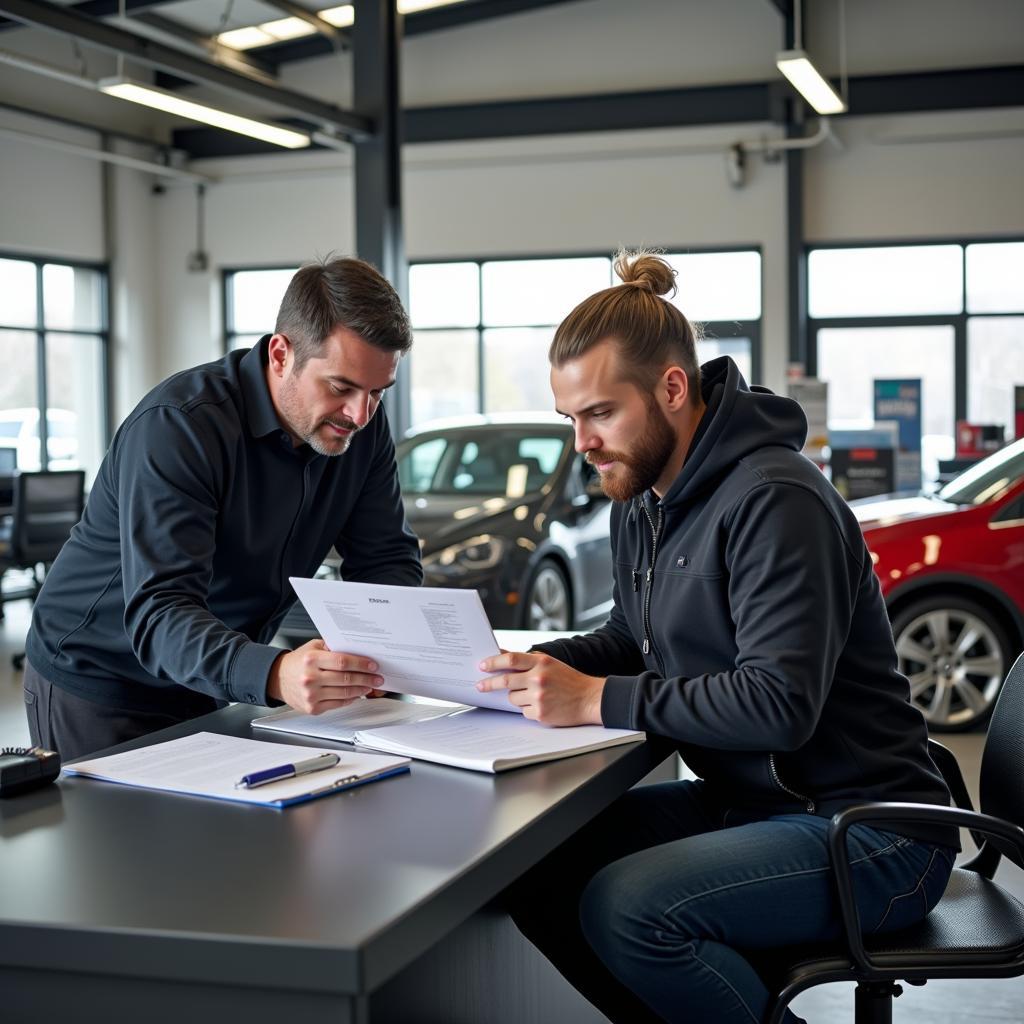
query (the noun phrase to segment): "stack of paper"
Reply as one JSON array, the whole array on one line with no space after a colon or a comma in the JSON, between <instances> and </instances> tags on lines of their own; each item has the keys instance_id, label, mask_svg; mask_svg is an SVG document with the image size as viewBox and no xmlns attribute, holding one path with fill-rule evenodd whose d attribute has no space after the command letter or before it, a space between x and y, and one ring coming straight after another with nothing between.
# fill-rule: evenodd
<instances>
[{"instance_id":1,"label":"stack of paper","mask_svg":"<svg viewBox=\"0 0 1024 1024\"><path fill-rule=\"evenodd\" d=\"M336 741L351 742L375 749L474 770L493 772L645 739L645 733L594 726L551 728L521 716L486 709L417 704L387 699L363 699L317 716L288 712L253 720L254 727Z\"/></svg>"},{"instance_id":2,"label":"stack of paper","mask_svg":"<svg viewBox=\"0 0 1024 1024\"><path fill-rule=\"evenodd\" d=\"M408 770L409 764L407 757L388 757L345 751L337 765L331 768L277 781L251 789L236 787L243 776L324 753L338 753L326 749L263 742L237 737L202 732L181 738L99 758L78 761L64 767L64 773L144 788L277 807L282 807L320 797Z\"/></svg>"},{"instance_id":3,"label":"stack of paper","mask_svg":"<svg viewBox=\"0 0 1024 1024\"><path fill-rule=\"evenodd\" d=\"M606 747L645 740L644 732L605 728L601 726L548 727L519 715L512 715L485 709L473 709L462 713L376 729L356 731L355 740L360 745L393 753L479 771L496 772L544 761L580 754Z\"/></svg>"}]
</instances>

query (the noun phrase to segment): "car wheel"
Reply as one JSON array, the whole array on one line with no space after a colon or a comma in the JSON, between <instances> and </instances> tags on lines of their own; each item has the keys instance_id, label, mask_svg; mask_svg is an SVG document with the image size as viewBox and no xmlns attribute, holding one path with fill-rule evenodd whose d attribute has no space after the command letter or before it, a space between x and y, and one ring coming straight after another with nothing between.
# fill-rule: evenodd
<instances>
[{"instance_id":1,"label":"car wheel","mask_svg":"<svg viewBox=\"0 0 1024 1024\"><path fill-rule=\"evenodd\" d=\"M937 732L966 731L985 722L990 715L1009 665L1010 644L1004 629L988 609L973 601L955 596L936 596L907 605L892 620L899 669L910 681L912 703L923 712L930 730Z\"/></svg>"},{"instance_id":2,"label":"car wheel","mask_svg":"<svg viewBox=\"0 0 1024 1024\"><path fill-rule=\"evenodd\" d=\"M563 570L552 560L544 559L535 572L527 589L525 603L524 628L530 630L565 631L571 628L571 597L570 586Z\"/></svg>"}]
</instances>

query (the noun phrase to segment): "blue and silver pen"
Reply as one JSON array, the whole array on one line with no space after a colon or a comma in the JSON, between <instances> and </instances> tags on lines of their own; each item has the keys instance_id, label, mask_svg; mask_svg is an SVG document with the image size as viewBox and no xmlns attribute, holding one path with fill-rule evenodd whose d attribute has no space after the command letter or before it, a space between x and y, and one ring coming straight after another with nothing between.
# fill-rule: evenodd
<instances>
[{"instance_id":1,"label":"blue and silver pen","mask_svg":"<svg viewBox=\"0 0 1024 1024\"><path fill-rule=\"evenodd\" d=\"M310 759L282 765L243 776L236 784L236 788L252 788L273 782L334 767L340 762L339 754L326 753Z\"/></svg>"}]
</instances>

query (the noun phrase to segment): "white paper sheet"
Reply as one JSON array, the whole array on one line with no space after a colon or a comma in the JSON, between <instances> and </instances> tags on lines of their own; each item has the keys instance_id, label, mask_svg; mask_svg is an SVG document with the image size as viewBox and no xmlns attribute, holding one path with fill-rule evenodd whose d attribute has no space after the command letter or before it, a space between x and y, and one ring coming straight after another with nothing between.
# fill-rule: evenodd
<instances>
[{"instance_id":1,"label":"white paper sheet","mask_svg":"<svg viewBox=\"0 0 1024 1024\"><path fill-rule=\"evenodd\" d=\"M201 732L196 734L116 754L66 765L64 773L150 789L279 807L336 791L404 769L409 759L311 747L262 742L245 738ZM332 768L270 783L253 789L236 788L236 784L244 775L315 756L321 753L341 753L341 762Z\"/></svg>"},{"instance_id":2,"label":"white paper sheet","mask_svg":"<svg viewBox=\"0 0 1024 1024\"><path fill-rule=\"evenodd\" d=\"M422 704L384 698L362 698L347 706L330 710L318 715L304 714L297 711L289 711L254 719L251 726L255 729L264 729L342 742L352 742L357 731L361 729L372 729L442 716L468 709L465 704Z\"/></svg>"},{"instance_id":3,"label":"white paper sheet","mask_svg":"<svg viewBox=\"0 0 1024 1024\"><path fill-rule=\"evenodd\" d=\"M329 649L364 656L377 661L385 690L519 713L519 709L509 702L505 691L481 693L474 686L485 675L478 669L479 661L500 651L476 590L402 587L339 581L293 578L289 581Z\"/></svg>"}]
</instances>

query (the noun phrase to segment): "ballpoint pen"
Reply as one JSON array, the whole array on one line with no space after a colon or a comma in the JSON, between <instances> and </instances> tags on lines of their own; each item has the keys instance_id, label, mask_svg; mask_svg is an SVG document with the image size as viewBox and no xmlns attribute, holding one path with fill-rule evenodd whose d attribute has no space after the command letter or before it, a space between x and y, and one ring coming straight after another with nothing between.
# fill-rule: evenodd
<instances>
[{"instance_id":1,"label":"ballpoint pen","mask_svg":"<svg viewBox=\"0 0 1024 1024\"><path fill-rule=\"evenodd\" d=\"M325 753L309 759L279 766L251 773L244 776L236 784L236 788L252 788L274 782L334 767L340 762L339 754Z\"/></svg>"}]
</instances>

